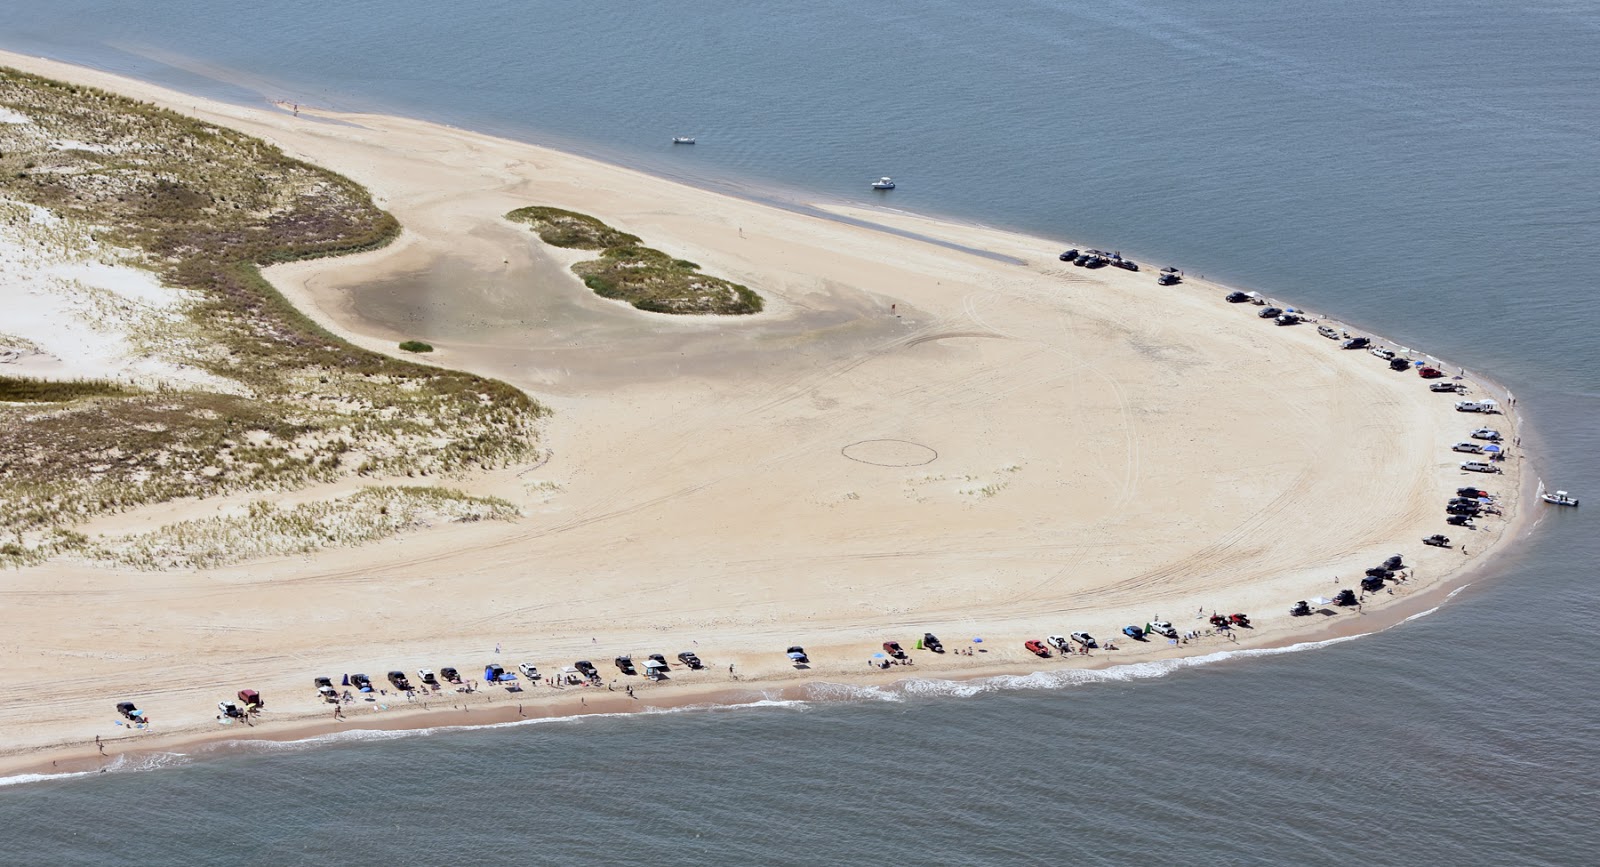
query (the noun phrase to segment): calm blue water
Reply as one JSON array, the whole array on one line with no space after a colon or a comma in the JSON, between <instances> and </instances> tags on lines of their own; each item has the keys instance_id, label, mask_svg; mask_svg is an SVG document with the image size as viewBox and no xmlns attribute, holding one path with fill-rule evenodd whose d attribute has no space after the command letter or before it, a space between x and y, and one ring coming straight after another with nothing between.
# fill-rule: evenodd
<instances>
[{"instance_id":1,"label":"calm blue water","mask_svg":"<svg viewBox=\"0 0 1600 867\"><path fill-rule=\"evenodd\" d=\"M892 205L1124 250L1330 311L1508 383L1537 427L1542 475L1592 497L1600 490L1600 322L1591 303L1600 236L1600 4L1349 0L1339 3L1150 0L887 4L593 3L226 3L9 0L0 45L107 68L242 102L269 98L414 115L573 149L709 186L771 196L873 202L864 182L886 172L900 180ZM1551 511L1518 557L1431 616L1386 633L1316 651L1230 662L1153 678L1056 688L596 720L278 752L0 790L10 863L156 862L409 863L622 861L653 864L866 862L1123 864L1176 858L1234 864L1593 863L1600 809L1595 574L1600 538L1584 513ZM665 144L674 133L700 136L694 149Z\"/></svg>"}]
</instances>

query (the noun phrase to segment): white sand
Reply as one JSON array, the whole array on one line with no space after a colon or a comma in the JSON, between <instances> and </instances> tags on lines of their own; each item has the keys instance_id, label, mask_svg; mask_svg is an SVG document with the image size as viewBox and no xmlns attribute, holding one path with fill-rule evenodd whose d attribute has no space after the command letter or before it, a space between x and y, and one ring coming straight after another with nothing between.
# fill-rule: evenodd
<instances>
[{"instance_id":1,"label":"white sand","mask_svg":"<svg viewBox=\"0 0 1600 867\"><path fill-rule=\"evenodd\" d=\"M928 629L952 643L984 635L985 658L918 656L923 673L1078 664L1028 658L1022 640L1084 628L1103 639L1160 615L1190 630L1197 610L1249 611L1260 626L1245 642L1276 641L1358 615L1289 619L1290 602L1330 594L1397 550L1417 569L1395 599L1413 597L1486 554L1508 525L1449 535L1470 540L1470 553L1421 547L1419 538L1445 529L1441 504L1455 487L1473 482L1515 495L1517 461L1503 478L1462 475L1448 446L1484 420L1451 412L1452 399L1360 352L1343 352L1310 327L1276 328L1201 280L1162 289L1151 271L1078 270L1055 260L1061 242L877 211L855 215L1024 260L1017 266L878 231L772 209L552 151L396 117L340 116L342 124L211 102L72 67L11 56L8 63L130 94L250 132L365 183L408 229L402 242L377 253L273 268L269 277L322 324L385 352L401 337L425 337L440 348L429 360L508 379L553 405L548 465L477 481L470 490L513 498L529 517L515 523L450 527L361 548L193 573L146 575L51 564L9 576L0 628L0 723L17 749L107 734L113 701L130 696L179 734L212 728L213 702L246 685L267 691L274 715L327 713L309 697L312 676L529 660L551 670L578 658L695 648L716 668L735 662L751 684L858 677L884 638L910 643ZM450 341L361 319L351 303L350 287L454 259L500 275L544 259L531 235L500 216L527 203L582 210L764 294L771 312L752 319L697 321L645 315L595 297L570 277L527 286L542 307L525 329ZM781 656L791 642L808 646L816 667L796 675ZM1196 650L1158 644L1119 652L1128 661ZM464 290L452 302L492 315L493 301ZM33 689L46 672L74 689Z\"/></svg>"},{"instance_id":2,"label":"white sand","mask_svg":"<svg viewBox=\"0 0 1600 867\"><path fill-rule=\"evenodd\" d=\"M127 263L135 260L134 254L98 244L86 228L35 206L0 200L0 311L0 373L54 379L109 378L142 386L197 386L226 391L234 386L185 363L171 332L183 324L181 306L188 300L185 293L162 285L151 272Z\"/></svg>"}]
</instances>

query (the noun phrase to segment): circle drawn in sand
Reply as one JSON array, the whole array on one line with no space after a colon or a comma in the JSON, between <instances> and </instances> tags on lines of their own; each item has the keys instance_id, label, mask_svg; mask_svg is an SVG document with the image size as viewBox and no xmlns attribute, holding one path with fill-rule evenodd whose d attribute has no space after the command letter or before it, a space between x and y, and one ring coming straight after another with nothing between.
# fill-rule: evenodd
<instances>
[{"instance_id":1,"label":"circle drawn in sand","mask_svg":"<svg viewBox=\"0 0 1600 867\"><path fill-rule=\"evenodd\" d=\"M875 439L861 441L844 446L840 451L843 456L857 462L886 467L911 467L929 464L939 457L938 452L930 447L915 442L893 439Z\"/></svg>"}]
</instances>

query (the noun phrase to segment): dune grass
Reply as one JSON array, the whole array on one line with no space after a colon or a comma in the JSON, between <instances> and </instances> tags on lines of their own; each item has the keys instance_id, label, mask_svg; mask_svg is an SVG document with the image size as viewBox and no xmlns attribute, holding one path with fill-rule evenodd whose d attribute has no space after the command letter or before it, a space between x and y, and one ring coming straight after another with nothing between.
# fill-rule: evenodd
<instances>
[{"instance_id":1,"label":"dune grass","mask_svg":"<svg viewBox=\"0 0 1600 867\"><path fill-rule=\"evenodd\" d=\"M135 394L136 390L109 380L98 379L48 380L0 375L0 402L65 402L87 397L124 396Z\"/></svg>"},{"instance_id":2,"label":"dune grass","mask_svg":"<svg viewBox=\"0 0 1600 867\"><path fill-rule=\"evenodd\" d=\"M289 157L263 140L110 93L0 68L0 105L28 119L0 125L0 199L43 207L60 220L91 228L96 242L136 251L165 285L191 291L199 299L184 310L198 350L183 360L238 385L244 396L198 391L104 396L99 400L0 409L0 534L20 534L147 502L245 489L283 489L359 471L412 474L455 473L525 459L536 452L537 420L546 410L506 383L372 353L334 336L297 310L261 276L261 266L381 248L398 236L399 224L350 179Z\"/></svg>"},{"instance_id":3,"label":"dune grass","mask_svg":"<svg viewBox=\"0 0 1600 867\"><path fill-rule=\"evenodd\" d=\"M550 207L530 206L507 213L507 219L529 225L545 243L560 247L602 251L600 258L576 263L572 269L588 287L603 297L625 301L638 309L653 312L686 315L722 314L745 315L761 312L765 304L758 294L742 285L701 273L697 264L642 245L639 238L612 228L592 216Z\"/></svg>"}]
</instances>

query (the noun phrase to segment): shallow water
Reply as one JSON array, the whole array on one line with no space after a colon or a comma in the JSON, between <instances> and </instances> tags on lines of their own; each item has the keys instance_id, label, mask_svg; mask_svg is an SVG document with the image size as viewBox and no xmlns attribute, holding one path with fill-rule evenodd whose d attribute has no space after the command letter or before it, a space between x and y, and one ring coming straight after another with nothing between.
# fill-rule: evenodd
<instances>
[{"instance_id":1,"label":"shallow water","mask_svg":"<svg viewBox=\"0 0 1600 867\"><path fill-rule=\"evenodd\" d=\"M1276 3L1042 0L994 10L945 0L895 8L830 0L784 8L710 0L696 4L478 3L470 15L425 3L138 4L12 0L0 43L243 101L271 98L415 115L578 150L717 188L764 196L874 202L1123 250L1325 310L1505 382L1536 429L1539 473L1579 494L1600 491L1600 336L1586 264L1600 259L1600 6L1574 2ZM1160 676L1064 685L1043 678L972 696L900 694L761 708L580 721L264 752L135 773L0 788L0 816L13 830L7 862L206 861L458 863L464 861L703 863L865 861L1129 863L1135 859L1199 858L1233 864L1588 863L1600 841L1593 770L1600 751L1594 577L1600 537L1583 511L1546 509L1524 549L1432 614L1384 633L1311 651L1185 668ZM865 182L887 172L901 183L889 196L871 195ZM672 134L697 134L695 147L667 145Z\"/></svg>"}]
</instances>

